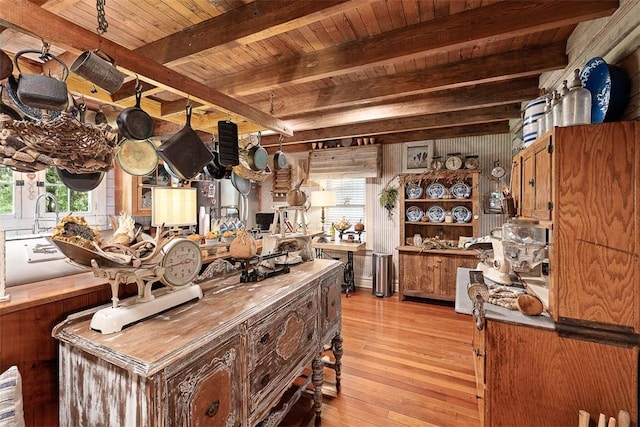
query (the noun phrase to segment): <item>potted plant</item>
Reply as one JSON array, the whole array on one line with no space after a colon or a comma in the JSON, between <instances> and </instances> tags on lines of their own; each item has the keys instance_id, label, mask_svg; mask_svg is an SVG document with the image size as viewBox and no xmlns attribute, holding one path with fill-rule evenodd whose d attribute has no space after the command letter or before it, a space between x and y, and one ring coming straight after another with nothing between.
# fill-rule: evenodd
<instances>
[{"instance_id":1,"label":"potted plant","mask_svg":"<svg viewBox=\"0 0 640 427\"><path fill-rule=\"evenodd\" d=\"M379 202L381 206L386 209L388 214L388 218L391 219L392 215L398 199L398 187L388 185L379 192Z\"/></svg>"}]
</instances>

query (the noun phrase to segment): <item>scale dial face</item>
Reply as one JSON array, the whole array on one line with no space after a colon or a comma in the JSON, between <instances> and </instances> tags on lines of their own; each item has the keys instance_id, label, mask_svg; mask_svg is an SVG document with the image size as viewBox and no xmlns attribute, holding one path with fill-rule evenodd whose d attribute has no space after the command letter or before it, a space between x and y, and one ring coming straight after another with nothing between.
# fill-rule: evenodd
<instances>
[{"instance_id":1,"label":"scale dial face","mask_svg":"<svg viewBox=\"0 0 640 427\"><path fill-rule=\"evenodd\" d=\"M197 276L202 265L202 254L198 243L185 238L175 238L165 245L162 250L164 256L161 262L161 266L165 268L161 282L170 287L178 287L187 285Z\"/></svg>"},{"instance_id":2,"label":"scale dial face","mask_svg":"<svg viewBox=\"0 0 640 427\"><path fill-rule=\"evenodd\" d=\"M466 159L465 158L464 167L467 169L473 170L478 169L479 165L479 162L477 157L471 157Z\"/></svg>"},{"instance_id":3,"label":"scale dial face","mask_svg":"<svg viewBox=\"0 0 640 427\"><path fill-rule=\"evenodd\" d=\"M463 162L462 162L461 158L455 155L448 156L445 162L445 167L449 170L459 170L462 166Z\"/></svg>"}]
</instances>

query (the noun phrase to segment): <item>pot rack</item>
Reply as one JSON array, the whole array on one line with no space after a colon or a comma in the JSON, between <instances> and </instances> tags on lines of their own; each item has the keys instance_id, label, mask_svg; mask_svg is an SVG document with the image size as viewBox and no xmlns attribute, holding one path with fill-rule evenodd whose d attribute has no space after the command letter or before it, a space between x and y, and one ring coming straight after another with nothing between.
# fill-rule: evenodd
<instances>
[{"instance_id":1,"label":"pot rack","mask_svg":"<svg viewBox=\"0 0 640 427\"><path fill-rule=\"evenodd\" d=\"M70 52L77 53L93 50L98 48L116 60L120 70L130 76L136 76L145 83L143 91L167 90L185 98L189 97L199 109L214 108L218 112L208 115L207 120L194 120L194 127L211 132L218 120L232 120L240 123L245 122L244 118L253 123L252 130L268 129L286 136L293 136L293 131L288 124L272 115L229 96L205 84L183 75L141 54L127 48L61 17L27 0L13 0L10 9L16 12L3 14L1 24L14 30L27 34L56 45L63 46ZM133 91L128 81L113 97L91 85L87 85L85 80L72 74L66 81L70 92L81 94L102 104L111 104L123 108L133 103ZM183 120L179 117L162 117L161 105L145 97L142 106L149 114L160 119L178 123Z\"/></svg>"}]
</instances>

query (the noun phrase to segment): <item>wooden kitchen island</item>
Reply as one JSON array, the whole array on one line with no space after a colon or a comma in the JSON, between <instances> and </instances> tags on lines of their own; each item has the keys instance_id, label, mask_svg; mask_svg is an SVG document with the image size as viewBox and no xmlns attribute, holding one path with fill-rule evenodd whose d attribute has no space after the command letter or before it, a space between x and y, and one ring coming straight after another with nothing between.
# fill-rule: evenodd
<instances>
[{"instance_id":1,"label":"wooden kitchen island","mask_svg":"<svg viewBox=\"0 0 640 427\"><path fill-rule=\"evenodd\" d=\"M94 309L72 316L54 328L52 335L60 341L60 425L65 426L197 426L236 426L277 425L309 382L313 380L315 412L319 417L322 403L323 361L320 357L325 343L333 343L338 373L342 348L339 272L342 264L332 260L316 260L293 266L290 273L255 282L241 284L236 274L200 284L205 295L201 300L188 303L133 325L120 332L104 335L88 328ZM314 373L301 385L291 386L310 365Z\"/></svg>"}]
</instances>

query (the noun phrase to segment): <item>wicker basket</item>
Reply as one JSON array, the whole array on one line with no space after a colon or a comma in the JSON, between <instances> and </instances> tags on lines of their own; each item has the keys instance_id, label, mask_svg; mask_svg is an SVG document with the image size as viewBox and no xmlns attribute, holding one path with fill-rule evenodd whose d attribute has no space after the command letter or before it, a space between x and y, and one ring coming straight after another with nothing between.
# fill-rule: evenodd
<instances>
[{"instance_id":1,"label":"wicker basket","mask_svg":"<svg viewBox=\"0 0 640 427\"><path fill-rule=\"evenodd\" d=\"M78 174L82 173L105 172L113 168L113 157L117 142L117 134L106 124L97 126L83 123L76 119L70 113L62 112L59 116L51 120L28 121L24 120L16 121L4 114L0 114L0 163L20 172L34 172L53 166Z\"/></svg>"},{"instance_id":2,"label":"wicker basket","mask_svg":"<svg viewBox=\"0 0 640 427\"><path fill-rule=\"evenodd\" d=\"M239 153L239 158L240 164L232 167L234 173L243 178L262 183L272 175L272 172L268 164L263 171L255 171L251 169L247 161L248 151L244 149L240 148Z\"/></svg>"}]
</instances>

